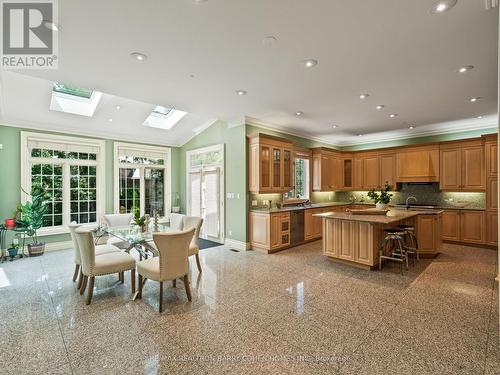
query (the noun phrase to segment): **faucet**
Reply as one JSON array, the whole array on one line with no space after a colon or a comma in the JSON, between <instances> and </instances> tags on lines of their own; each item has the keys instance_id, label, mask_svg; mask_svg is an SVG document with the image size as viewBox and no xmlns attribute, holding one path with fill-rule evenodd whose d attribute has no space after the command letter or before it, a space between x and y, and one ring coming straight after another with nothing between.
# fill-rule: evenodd
<instances>
[{"instance_id":1,"label":"faucet","mask_svg":"<svg viewBox=\"0 0 500 375\"><path fill-rule=\"evenodd\" d=\"M407 210L409 206L409 201L410 199L414 199L416 204L417 200L417 198L413 196L408 196L406 200L406 206Z\"/></svg>"}]
</instances>

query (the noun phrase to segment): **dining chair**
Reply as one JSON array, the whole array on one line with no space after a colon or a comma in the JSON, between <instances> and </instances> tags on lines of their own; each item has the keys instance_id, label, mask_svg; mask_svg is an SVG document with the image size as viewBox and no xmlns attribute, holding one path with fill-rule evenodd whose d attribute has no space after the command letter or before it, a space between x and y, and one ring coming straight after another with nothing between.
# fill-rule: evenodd
<instances>
[{"instance_id":1,"label":"dining chair","mask_svg":"<svg viewBox=\"0 0 500 375\"><path fill-rule=\"evenodd\" d=\"M78 276L78 281L77 288L80 289L82 281L81 258L81 254L78 242L75 235L75 231L83 225L75 222L71 222L68 226L73 244L73 255L75 267L73 278L73 282L76 282ZM95 255L98 256L104 254L115 252L120 252L120 249L113 245L104 244L95 246Z\"/></svg>"},{"instance_id":2,"label":"dining chair","mask_svg":"<svg viewBox=\"0 0 500 375\"><path fill-rule=\"evenodd\" d=\"M193 216L183 216L183 228L186 229L191 228L195 228L195 231L189 247L188 256L195 256L197 267L199 272L202 272L199 256L199 237L203 220L202 218Z\"/></svg>"},{"instance_id":3,"label":"dining chair","mask_svg":"<svg viewBox=\"0 0 500 375\"><path fill-rule=\"evenodd\" d=\"M170 228L174 230L183 230L183 218L187 215L175 213L171 213L170 216Z\"/></svg>"},{"instance_id":4,"label":"dining chair","mask_svg":"<svg viewBox=\"0 0 500 375\"><path fill-rule=\"evenodd\" d=\"M111 227L128 226L131 224L133 217L133 213L127 213L123 214L106 214L102 216L103 221L107 226ZM127 242L113 236L110 236L107 241L107 244L111 244L116 246L122 249L126 249L130 246Z\"/></svg>"},{"instance_id":5,"label":"dining chair","mask_svg":"<svg viewBox=\"0 0 500 375\"><path fill-rule=\"evenodd\" d=\"M135 258L128 253L120 251L103 254L96 256L96 249L92 232L85 228L79 228L74 231L80 250L81 256L81 264L83 279L79 294L83 295L88 283L88 292L85 304L90 305L93 293L95 277L116 273L122 276L120 281L123 283L123 275L125 271L130 271L131 279L131 287L132 293L135 293Z\"/></svg>"},{"instance_id":6,"label":"dining chair","mask_svg":"<svg viewBox=\"0 0 500 375\"><path fill-rule=\"evenodd\" d=\"M191 301L191 294L188 277L188 256L189 246L196 228L192 228L184 231L179 231L153 234L153 239L158 250L159 256L137 262L138 282L138 298L142 298L142 291L144 283L147 279L158 281L160 285L159 304L159 312L161 313L163 309L163 282L170 280L174 281L178 278L183 277L184 284L188 300Z\"/></svg>"}]
</instances>

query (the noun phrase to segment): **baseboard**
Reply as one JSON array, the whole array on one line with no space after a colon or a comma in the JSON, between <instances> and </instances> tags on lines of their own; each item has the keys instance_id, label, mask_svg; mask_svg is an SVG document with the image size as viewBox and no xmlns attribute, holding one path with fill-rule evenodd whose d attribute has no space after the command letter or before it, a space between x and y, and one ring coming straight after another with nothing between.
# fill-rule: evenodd
<instances>
[{"instance_id":1,"label":"baseboard","mask_svg":"<svg viewBox=\"0 0 500 375\"><path fill-rule=\"evenodd\" d=\"M225 241L225 245L236 250L243 251L251 250L250 249L250 243L248 243L232 239L226 238Z\"/></svg>"}]
</instances>

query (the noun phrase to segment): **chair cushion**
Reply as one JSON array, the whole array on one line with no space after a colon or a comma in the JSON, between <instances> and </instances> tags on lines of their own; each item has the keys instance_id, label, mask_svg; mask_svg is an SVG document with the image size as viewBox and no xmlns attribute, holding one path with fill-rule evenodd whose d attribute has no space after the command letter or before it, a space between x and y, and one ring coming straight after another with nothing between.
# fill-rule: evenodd
<instances>
[{"instance_id":1,"label":"chair cushion","mask_svg":"<svg viewBox=\"0 0 500 375\"><path fill-rule=\"evenodd\" d=\"M109 274L133 269L135 266L135 258L129 254L120 251L100 255L95 258L95 265L92 276Z\"/></svg>"},{"instance_id":2,"label":"chair cushion","mask_svg":"<svg viewBox=\"0 0 500 375\"><path fill-rule=\"evenodd\" d=\"M159 281L163 281L165 280L160 280L159 257L150 258L142 261L137 262L136 267L137 265L137 272L144 277L152 280Z\"/></svg>"},{"instance_id":3,"label":"chair cushion","mask_svg":"<svg viewBox=\"0 0 500 375\"><path fill-rule=\"evenodd\" d=\"M196 244L192 242L189 247L188 254L188 256L191 256L199 253L199 246Z\"/></svg>"},{"instance_id":4,"label":"chair cushion","mask_svg":"<svg viewBox=\"0 0 500 375\"><path fill-rule=\"evenodd\" d=\"M113 245L103 244L105 245L96 245L95 248L95 255L97 256L110 253L117 252L121 252L121 250L117 247Z\"/></svg>"}]
</instances>

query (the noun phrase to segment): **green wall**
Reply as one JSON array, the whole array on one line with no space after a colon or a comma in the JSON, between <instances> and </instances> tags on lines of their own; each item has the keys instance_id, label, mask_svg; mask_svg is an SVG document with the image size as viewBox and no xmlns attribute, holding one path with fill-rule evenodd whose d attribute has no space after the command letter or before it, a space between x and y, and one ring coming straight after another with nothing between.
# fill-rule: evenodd
<instances>
[{"instance_id":1,"label":"green wall","mask_svg":"<svg viewBox=\"0 0 500 375\"><path fill-rule=\"evenodd\" d=\"M207 129L193 138L180 148L179 155L180 194L182 203L182 211L186 212L186 152L195 149L212 145L221 144L225 144L225 190L226 194L225 201L225 238L243 242L247 242L247 177L246 172L247 158L245 125L230 127L224 121L217 121ZM230 199L226 197L228 193L234 193L234 198Z\"/></svg>"},{"instance_id":2,"label":"green wall","mask_svg":"<svg viewBox=\"0 0 500 375\"><path fill-rule=\"evenodd\" d=\"M20 151L20 138L21 131L35 132L48 134L73 135L69 134L32 130L0 125L0 144L4 145L0 152L0 219L2 220L12 216L17 204L20 200ZM105 183L106 189L105 193L106 201L106 213L113 213L114 195L113 184L113 149L115 140L105 140L106 149L105 151L106 179ZM172 192L179 191L180 172L179 167L179 149L175 147L171 147L172 167ZM71 237L67 234L44 236L43 240L48 243L64 241L69 241Z\"/></svg>"}]
</instances>

